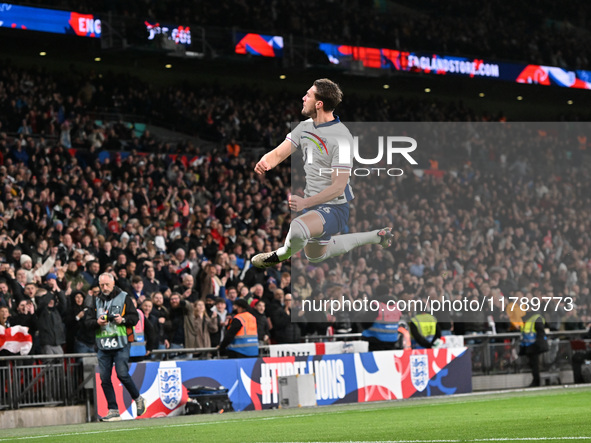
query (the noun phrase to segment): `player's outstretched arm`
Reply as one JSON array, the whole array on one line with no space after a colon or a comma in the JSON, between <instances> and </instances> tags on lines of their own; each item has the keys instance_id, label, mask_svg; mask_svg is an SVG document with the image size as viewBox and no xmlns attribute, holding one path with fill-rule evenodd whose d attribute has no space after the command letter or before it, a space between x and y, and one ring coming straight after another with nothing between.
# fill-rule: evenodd
<instances>
[{"instance_id":1,"label":"player's outstretched arm","mask_svg":"<svg viewBox=\"0 0 591 443\"><path fill-rule=\"evenodd\" d=\"M263 156L255 166L255 173L262 174L271 169L275 167L280 163L290 156L292 152L292 143L290 140L286 139L277 147Z\"/></svg>"}]
</instances>

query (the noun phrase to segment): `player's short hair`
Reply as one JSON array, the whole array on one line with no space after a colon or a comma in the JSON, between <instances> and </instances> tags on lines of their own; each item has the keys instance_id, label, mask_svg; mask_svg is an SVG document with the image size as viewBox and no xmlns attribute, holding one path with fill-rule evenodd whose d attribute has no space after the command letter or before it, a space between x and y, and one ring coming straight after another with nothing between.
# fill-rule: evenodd
<instances>
[{"instance_id":1,"label":"player's short hair","mask_svg":"<svg viewBox=\"0 0 591 443\"><path fill-rule=\"evenodd\" d=\"M314 83L314 86L316 86L316 91L315 95L317 100L323 102L323 107L325 111L333 111L336 107L342 100L343 94L339 86L335 83L329 79L325 78L321 79L317 79Z\"/></svg>"}]
</instances>

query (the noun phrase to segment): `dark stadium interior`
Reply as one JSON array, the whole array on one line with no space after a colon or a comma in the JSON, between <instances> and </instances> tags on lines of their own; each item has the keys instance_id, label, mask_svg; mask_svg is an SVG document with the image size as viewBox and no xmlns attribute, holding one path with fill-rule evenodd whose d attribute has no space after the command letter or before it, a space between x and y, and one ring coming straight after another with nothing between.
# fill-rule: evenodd
<instances>
[{"instance_id":1,"label":"dark stadium interior","mask_svg":"<svg viewBox=\"0 0 591 443\"><path fill-rule=\"evenodd\" d=\"M146 299L154 301L148 319L156 331L152 349L167 349L182 318L170 304L170 295L179 292L188 303L205 300L210 313L215 299L233 290L250 303L265 300L268 319L283 308L283 298L291 293L297 308L305 298L371 298L380 285L387 285L394 299L435 295L468 300L494 296L570 297L578 309L557 311L546 318L550 331L587 330L591 324L591 139L584 124L591 119L591 90L521 83L482 78L335 65L316 46L320 42L435 53L520 64L548 65L570 70L591 70L591 10L585 1L483 2L418 0L226 1L219 2L50 0L18 4L96 14L103 22L102 39L0 28L0 305L9 307L9 325L28 325L34 338L31 354L39 354L43 344L61 345L65 353L76 352L76 341L88 338L74 317L82 311L75 294L90 296L98 281L90 266L98 261L100 272L115 272L118 286L135 296L139 307ZM527 146L511 139L501 145L476 143L469 153L462 147L441 147L418 155L417 169L439 171L418 176L405 166L405 176L377 189L371 183L356 181L356 197L351 214L351 233L392 225L396 235L392 248L363 247L319 265L310 263L302 256L265 271L249 265L253 255L281 247L293 217L286 206L293 172L288 162L260 177L253 171L257 160L284 140L292 122L301 120L301 98L315 79L325 77L338 82L345 96L336 113L345 122L442 122L465 123L536 122ZM327 330L360 333L363 329L361 318L321 314L268 332L273 343L304 341L305 336L326 335ZM235 30L285 36L284 59L235 54ZM189 49L171 49L147 40L144 19L191 26L193 42ZM458 318L454 334L518 332L506 313L495 313L492 325L486 315L465 324ZM473 371L505 373L528 370L504 348L489 358L474 352ZM52 324L46 298L62 292L62 333L44 337ZM23 255L32 259L32 271L24 267ZM36 305L32 313L20 305L22 301ZM56 274L58 289L51 285L49 275ZM192 275L192 288L182 277Z\"/></svg>"}]
</instances>

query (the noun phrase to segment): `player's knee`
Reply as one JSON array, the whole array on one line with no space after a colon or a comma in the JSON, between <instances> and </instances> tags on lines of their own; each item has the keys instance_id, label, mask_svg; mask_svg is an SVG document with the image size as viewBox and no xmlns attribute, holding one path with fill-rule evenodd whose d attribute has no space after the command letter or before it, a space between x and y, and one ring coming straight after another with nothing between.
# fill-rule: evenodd
<instances>
[{"instance_id":1,"label":"player's knee","mask_svg":"<svg viewBox=\"0 0 591 443\"><path fill-rule=\"evenodd\" d=\"M320 256L316 257L311 257L306 254L306 256L307 260L311 263L317 263L321 262L325 260L327 255L326 253L325 253Z\"/></svg>"},{"instance_id":2,"label":"player's knee","mask_svg":"<svg viewBox=\"0 0 591 443\"><path fill-rule=\"evenodd\" d=\"M305 241L310 239L310 232L308 228L305 224L300 221L294 221L291 225L291 238L297 240L301 241Z\"/></svg>"}]
</instances>

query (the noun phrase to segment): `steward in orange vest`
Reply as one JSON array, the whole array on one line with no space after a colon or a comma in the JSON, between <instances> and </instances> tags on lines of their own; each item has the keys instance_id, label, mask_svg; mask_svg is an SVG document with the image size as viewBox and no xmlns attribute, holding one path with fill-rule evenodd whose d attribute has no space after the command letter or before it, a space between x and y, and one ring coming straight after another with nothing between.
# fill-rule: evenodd
<instances>
[{"instance_id":1,"label":"steward in orange vest","mask_svg":"<svg viewBox=\"0 0 591 443\"><path fill-rule=\"evenodd\" d=\"M221 350L226 350L227 357L234 358L239 358L258 357L259 350L258 347L258 334L256 318L250 313L248 303L243 299L238 298L232 303L237 313L233 318L227 329L224 339L218 347Z\"/></svg>"}]
</instances>

